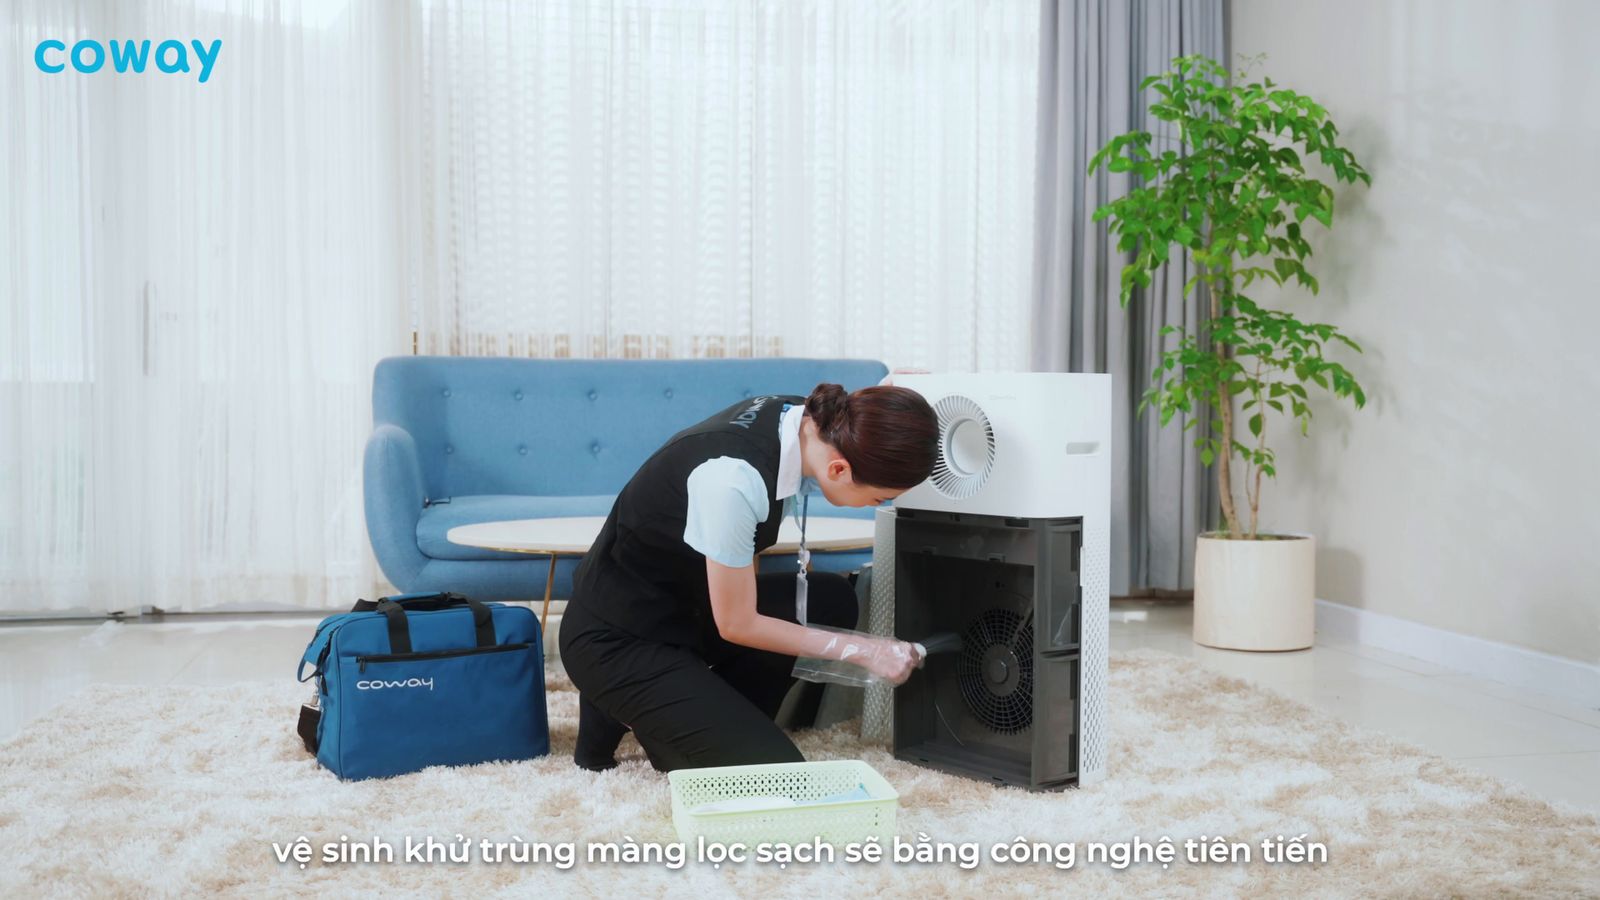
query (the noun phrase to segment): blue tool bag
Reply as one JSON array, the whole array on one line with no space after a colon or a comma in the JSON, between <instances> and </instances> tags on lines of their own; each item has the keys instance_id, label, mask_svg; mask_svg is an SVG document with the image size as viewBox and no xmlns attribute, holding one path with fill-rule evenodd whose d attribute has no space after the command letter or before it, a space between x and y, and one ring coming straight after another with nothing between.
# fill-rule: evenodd
<instances>
[{"instance_id":1,"label":"blue tool bag","mask_svg":"<svg viewBox=\"0 0 1600 900\"><path fill-rule=\"evenodd\" d=\"M298 731L307 747L328 770L348 780L398 775L434 765L464 765L496 760L520 760L545 755L549 749L541 634L537 616L529 608L477 601L456 594L428 592L358 602L352 611L324 618L303 655L296 679L317 678L315 701L302 707Z\"/></svg>"}]
</instances>

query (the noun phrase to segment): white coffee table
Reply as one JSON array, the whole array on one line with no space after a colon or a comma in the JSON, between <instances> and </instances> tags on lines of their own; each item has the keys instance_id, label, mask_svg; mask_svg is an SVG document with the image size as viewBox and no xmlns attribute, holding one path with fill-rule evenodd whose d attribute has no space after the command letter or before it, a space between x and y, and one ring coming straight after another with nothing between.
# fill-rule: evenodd
<instances>
[{"instance_id":1,"label":"white coffee table","mask_svg":"<svg viewBox=\"0 0 1600 900\"><path fill-rule=\"evenodd\" d=\"M546 555L550 558L541 614L541 633L545 630L553 585L556 559L562 556L582 556L587 552L603 526L606 517L592 516L499 521L457 526L447 532L447 540L456 544L506 552ZM835 551L869 549L873 544L875 522L870 518L818 517L808 518L806 533L808 549L812 551ZM789 517L781 525L776 543L763 554L795 553L798 549L800 534L797 524Z\"/></svg>"}]
</instances>

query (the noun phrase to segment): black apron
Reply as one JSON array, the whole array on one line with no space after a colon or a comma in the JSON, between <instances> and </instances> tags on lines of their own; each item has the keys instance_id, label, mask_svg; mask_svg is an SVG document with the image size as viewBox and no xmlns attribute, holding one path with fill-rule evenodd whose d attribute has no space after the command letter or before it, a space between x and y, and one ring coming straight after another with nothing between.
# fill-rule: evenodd
<instances>
[{"instance_id":1,"label":"black apron","mask_svg":"<svg viewBox=\"0 0 1600 900\"><path fill-rule=\"evenodd\" d=\"M687 480L696 467L711 459L726 456L746 460L760 475L768 492L769 514L755 529L754 546L757 553L775 545L784 513L783 504L775 498L781 449L779 423L784 404L804 405L804 396L766 395L746 399L676 434L643 463L618 496L599 535L574 574L571 601L612 626L640 637L699 649L712 622L704 556L684 542L688 503Z\"/></svg>"}]
</instances>

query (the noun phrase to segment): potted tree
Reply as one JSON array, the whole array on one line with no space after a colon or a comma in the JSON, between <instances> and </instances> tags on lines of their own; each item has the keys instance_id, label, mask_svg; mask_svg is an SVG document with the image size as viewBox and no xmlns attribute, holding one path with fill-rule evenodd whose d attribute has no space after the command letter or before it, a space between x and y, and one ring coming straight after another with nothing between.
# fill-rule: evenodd
<instances>
[{"instance_id":1,"label":"potted tree","mask_svg":"<svg viewBox=\"0 0 1600 900\"><path fill-rule=\"evenodd\" d=\"M1136 187L1095 211L1132 259L1121 272L1120 302L1126 307L1135 289L1149 286L1152 273L1186 250L1196 269L1183 291L1200 290L1210 312L1195 333L1171 326L1162 329L1166 346L1139 409L1156 408L1163 427L1182 411L1204 464L1215 469L1225 529L1200 535L1196 552L1194 640L1205 645L1247 650L1289 650L1311 646L1314 632L1314 537L1306 534L1263 534L1258 530L1262 477L1275 477L1275 455L1267 443L1269 418L1288 417L1307 436L1312 416L1309 391L1326 391L1364 406L1363 390L1345 367L1323 354L1333 342L1359 352L1362 348L1332 325L1304 321L1295 314L1258 304L1244 293L1253 283L1295 284L1316 293L1319 284L1304 264L1313 251L1303 232L1308 219L1332 227L1334 190L1306 170L1306 162L1316 159L1340 181L1370 183L1369 175L1337 141L1338 130L1321 105L1270 80L1237 84L1222 65L1201 55L1174 58L1169 71L1143 79L1139 90L1154 90L1149 114L1173 127L1180 149L1152 150L1153 134L1140 130L1115 137L1094 155L1087 170L1131 173ZM1243 504L1235 496L1236 459L1242 467ZM1198 427L1202 408L1211 409L1209 427Z\"/></svg>"}]
</instances>

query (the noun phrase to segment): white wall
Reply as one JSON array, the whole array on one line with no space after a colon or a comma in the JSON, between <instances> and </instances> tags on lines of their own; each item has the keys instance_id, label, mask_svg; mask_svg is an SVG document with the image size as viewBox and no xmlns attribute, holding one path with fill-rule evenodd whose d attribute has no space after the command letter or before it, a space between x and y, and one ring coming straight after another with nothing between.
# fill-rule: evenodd
<instances>
[{"instance_id":1,"label":"white wall","mask_svg":"<svg viewBox=\"0 0 1600 900\"><path fill-rule=\"evenodd\" d=\"M1315 532L1320 540L1318 595L1324 599L1586 662L1600 662L1600 366L1600 291L1600 65L1594 57L1600 3L1436 0L1233 0L1233 53L1270 55L1259 70L1328 106L1348 145L1374 176L1371 189L1341 186L1333 232L1319 233L1311 266L1322 282L1322 295L1285 298L1300 312L1341 326L1368 349L1349 361L1371 396L1366 410L1320 403L1309 442L1287 427L1279 428L1280 477L1263 504L1263 526Z\"/></svg>"}]
</instances>

